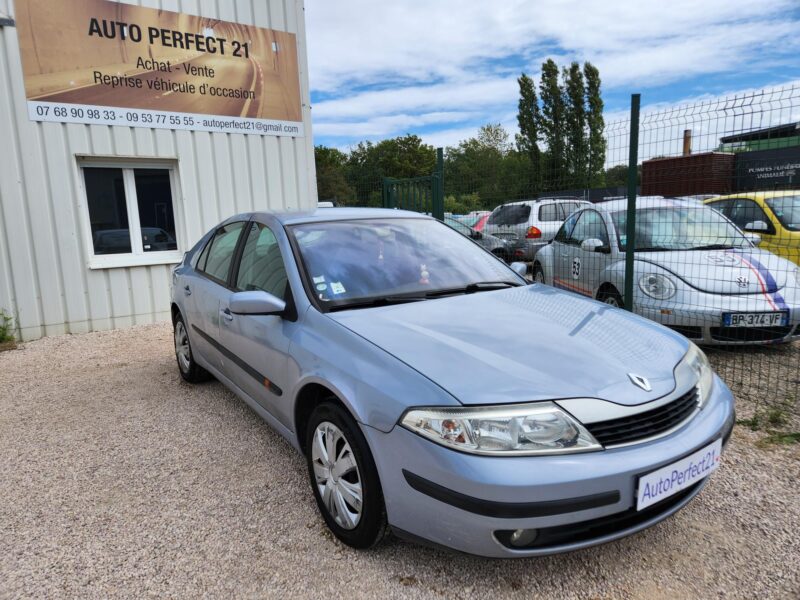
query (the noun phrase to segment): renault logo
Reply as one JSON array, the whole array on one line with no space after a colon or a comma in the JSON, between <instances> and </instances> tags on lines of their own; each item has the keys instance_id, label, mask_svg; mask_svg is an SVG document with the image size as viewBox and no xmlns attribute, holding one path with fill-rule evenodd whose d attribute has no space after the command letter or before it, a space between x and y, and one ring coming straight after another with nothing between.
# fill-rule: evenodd
<instances>
[{"instance_id":1,"label":"renault logo","mask_svg":"<svg viewBox=\"0 0 800 600\"><path fill-rule=\"evenodd\" d=\"M628 373L628 377L630 378L631 382L644 390L648 392L652 390L651 386L647 378L632 373Z\"/></svg>"}]
</instances>

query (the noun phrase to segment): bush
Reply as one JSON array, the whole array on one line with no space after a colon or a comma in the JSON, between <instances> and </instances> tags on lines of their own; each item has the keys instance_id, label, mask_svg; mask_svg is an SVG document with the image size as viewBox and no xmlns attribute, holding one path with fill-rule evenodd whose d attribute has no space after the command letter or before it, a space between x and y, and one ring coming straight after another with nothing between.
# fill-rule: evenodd
<instances>
[{"instance_id":1,"label":"bush","mask_svg":"<svg viewBox=\"0 0 800 600\"><path fill-rule=\"evenodd\" d=\"M5 312L4 310L0 309L0 344L15 342L15 331L12 317Z\"/></svg>"}]
</instances>

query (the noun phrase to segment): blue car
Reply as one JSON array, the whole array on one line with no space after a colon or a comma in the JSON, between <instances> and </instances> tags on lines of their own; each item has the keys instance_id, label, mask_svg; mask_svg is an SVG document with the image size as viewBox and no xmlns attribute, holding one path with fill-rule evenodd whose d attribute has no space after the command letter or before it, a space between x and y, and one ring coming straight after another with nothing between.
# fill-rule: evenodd
<instances>
[{"instance_id":1,"label":"blue car","mask_svg":"<svg viewBox=\"0 0 800 600\"><path fill-rule=\"evenodd\" d=\"M711 369L703 352L681 335L626 311L544 285L526 283L522 264L508 265L445 225L421 214L393 210L337 208L290 214L247 213L229 218L202 238L173 271L172 312L177 363L182 377L193 384L215 376L306 457L310 484L323 519L339 540L357 549L375 545L388 533L481 556L518 557L563 552L606 542L647 528L679 510L698 494L716 467L735 420L732 393Z\"/></svg>"}]
</instances>

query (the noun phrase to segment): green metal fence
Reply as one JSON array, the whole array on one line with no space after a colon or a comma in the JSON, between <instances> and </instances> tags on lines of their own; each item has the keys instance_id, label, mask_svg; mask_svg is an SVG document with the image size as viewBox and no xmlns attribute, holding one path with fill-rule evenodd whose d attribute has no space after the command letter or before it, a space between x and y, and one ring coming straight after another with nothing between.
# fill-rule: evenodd
<instances>
[{"instance_id":1,"label":"green metal fence","mask_svg":"<svg viewBox=\"0 0 800 600\"><path fill-rule=\"evenodd\" d=\"M443 175L443 148L438 148L437 153L437 168L433 175L410 178L398 178L384 177L382 185L383 208L400 209L429 214L440 220L444 220L444 205L443 192L444 188Z\"/></svg>"}]
</instances>

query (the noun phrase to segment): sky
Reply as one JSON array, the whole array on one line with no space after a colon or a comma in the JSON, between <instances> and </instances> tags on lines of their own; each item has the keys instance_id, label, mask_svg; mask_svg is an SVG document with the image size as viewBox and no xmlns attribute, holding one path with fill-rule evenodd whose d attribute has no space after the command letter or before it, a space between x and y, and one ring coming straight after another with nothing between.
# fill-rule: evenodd
<instances>
[{"instance_id":1,"label":"sky","mask_svg":"<svg viewBox=\"0 0 800 600\"><path fill-rule=\"evenodd\" d=\"M537 79L542 61L551 57L560 65L590 60L600 70L607 122L628 116L631 92L641 93L643 112L727 96L745 90L800 85L800 0L615 0L611 3L591 0L400 0L393 2L369 0L305 0L314 143L346 149L362 140L376 141L412 132L433 146L451 146L474 135L483 123L501 123L513 135L517 129L518 74L525 72Z\"/></svg>"}]
</instances>

